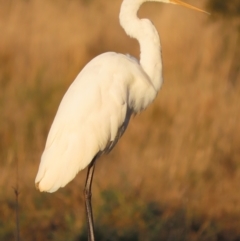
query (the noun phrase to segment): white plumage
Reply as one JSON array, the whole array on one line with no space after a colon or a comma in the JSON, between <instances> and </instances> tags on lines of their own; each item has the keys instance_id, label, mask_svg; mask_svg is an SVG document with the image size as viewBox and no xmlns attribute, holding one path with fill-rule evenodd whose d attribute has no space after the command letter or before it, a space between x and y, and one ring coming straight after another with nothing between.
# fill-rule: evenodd
<instances>
[{"instance_id":1,"label":"white plumage","mask_svg":"<svg viewBox=\"0 0 240 241\"><path fill-rule=\"evenodd\" d=\"M110 151L124 132L127 126L132 113L138 113L147 107L155 98L163 82L162 74L161 49L158 33L152 23L147 19L138 19L137 12L141 4L148 0L124 0L121 7L120 16L120 23L128 35L138 40L141 53L140 62L130 56L111 52L102 54L90 61L79 74L67 91L62 100L50 130L44 151L42 155L39 170L35 181L39 191L55 192L58 188L63 187L75 177L78 172L88 166L95 156ZM158 2L185 4L178 0L154 0Z\"/></svg>"},{"instance_id":2,"label":"white plumage","mask_svg":"<svg viewBox=\"0 0 240 241\"><path fill-rule=\"evenodd\" d=\"M105 53L95 58L83 69L69 88L62 100L51 128L47 140L46 146L42 156L38 174L37 173L36 182L40 191L54 192L60 187L64 187L67 183L73 179L78 172L87 166L98 152L103 152L111 143L118 139L118 131L123 132L127 126L131 112L138 112L145 108L155 97L157 93L149 78L134 59L124 55L115 53Z\"/></svg>"}]
</instances>

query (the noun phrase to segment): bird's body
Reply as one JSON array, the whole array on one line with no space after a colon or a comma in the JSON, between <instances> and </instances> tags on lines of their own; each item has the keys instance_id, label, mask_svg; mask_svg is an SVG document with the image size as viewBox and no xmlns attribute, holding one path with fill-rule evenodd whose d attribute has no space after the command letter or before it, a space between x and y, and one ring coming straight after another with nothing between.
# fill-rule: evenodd
<instances>
[{"instance_id":1,"label":"bird's body","mask_svg":"<svg viewBox=\"0 0 240 241\"><path fill-rule=\"evenodd\" d=\"M102 152L109 151L115 144L126 128L129 120L132 113L137 113L146 108L153 100L156 97L157 91L149 78L143 69L139 67L139 63L131 57L126 55L109 52L98 56L86 65L69 88L62 100L48 136L46 146L42 156L41 163L36 180L38 184L38 188L42 191L54 192L60 187L64 186L75 177L76 174L90 164L94 156ZM110 64L113 68L108 68Z\"/></svg>"}]
</instances>

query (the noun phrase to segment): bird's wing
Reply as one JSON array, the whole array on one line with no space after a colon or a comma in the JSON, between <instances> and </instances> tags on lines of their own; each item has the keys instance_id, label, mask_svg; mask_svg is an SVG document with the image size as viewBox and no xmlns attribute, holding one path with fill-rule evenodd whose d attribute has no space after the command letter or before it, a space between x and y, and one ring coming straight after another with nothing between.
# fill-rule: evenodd
<instances>
[{"instance_id":1,"label":"bird's wing","mask_svg":"<svg viewBox=\"0 0 240 241\"><path fill-rule=\"evenodd\" d=\"M48 136L46 146L42 156L38 173L35 181L40 191L55 192L58 188L63 187L75 177L78 172L86 167L92 160L97 153L102 152L106 149L110 150L125 129L130 117L128 105L127 101L128 95L127 85L119 77L113 66L109 71L109 66L103 65L104 59L99 58L99 60L90 62L78 76L69 88L62 100Z\"/></svg>"}]
</instances>

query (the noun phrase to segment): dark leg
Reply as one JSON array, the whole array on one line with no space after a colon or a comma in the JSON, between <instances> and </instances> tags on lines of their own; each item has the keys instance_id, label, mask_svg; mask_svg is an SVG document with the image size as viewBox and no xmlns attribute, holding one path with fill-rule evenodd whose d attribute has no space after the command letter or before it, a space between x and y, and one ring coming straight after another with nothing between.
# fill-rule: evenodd
<instances>
[{"instance_id":1,"label":"dark leg","mask_svg":"<svg viewBox=\"0 0 240 241\"><path fill-rule=\"evenodd\" d=\"M94 171L95 165L95 161L94 159L90 165L89 164L87 175L84 191L85 203L87 219L88 229L88 241L95 241L94 232L94 226L92 209L91 200L91 188Z\"/></svg>"}]
</instances>

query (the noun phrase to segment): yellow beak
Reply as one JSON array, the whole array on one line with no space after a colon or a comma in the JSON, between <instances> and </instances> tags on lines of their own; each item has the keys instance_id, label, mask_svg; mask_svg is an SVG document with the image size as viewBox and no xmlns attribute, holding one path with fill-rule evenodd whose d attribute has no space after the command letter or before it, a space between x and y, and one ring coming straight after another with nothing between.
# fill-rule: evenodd
<instances>
[{"instance_id":1,"label":"yellow beak","mask_svg":"<svg viewBox=\"0 0 240 241\"><path fill-rule=\"evenodd\" d=\"M208 14L211 14L203 10L198 8L186 3L179 0L170 0L171 3L177 4L191 9L201 12Z\"/></svg>"}]
</instances>

